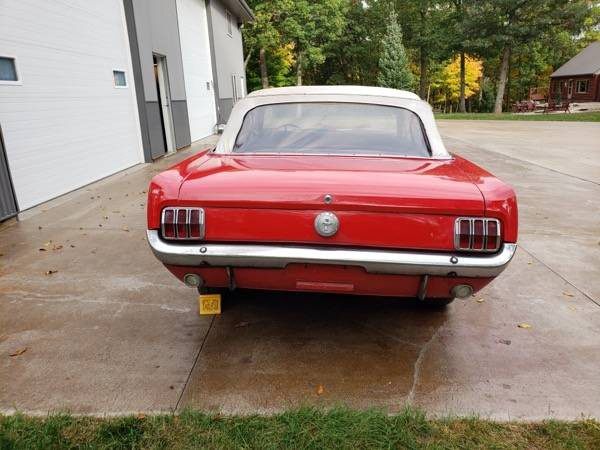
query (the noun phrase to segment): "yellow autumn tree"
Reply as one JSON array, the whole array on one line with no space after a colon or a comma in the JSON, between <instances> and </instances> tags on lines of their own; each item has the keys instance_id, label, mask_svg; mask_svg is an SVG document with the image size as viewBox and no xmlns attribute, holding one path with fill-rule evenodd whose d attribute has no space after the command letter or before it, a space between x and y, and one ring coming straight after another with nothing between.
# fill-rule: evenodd
<instances>
[{"instance_id":1,"label":"yellow autumn tree","mask_svg":"<svg viewBox=\"0 0 600 450\"><path fill-rule=\"evenodd\" d=\"M456 56L455 58L444 66L432 77L431 86L433 96L430 100L435 104L446 103L454 103L458 102L460 94L460 57ZM482 74L482 61L466 54L465 63L465 98L468 98L479 92L479 81Z\"/></svg>"}]
</instances>

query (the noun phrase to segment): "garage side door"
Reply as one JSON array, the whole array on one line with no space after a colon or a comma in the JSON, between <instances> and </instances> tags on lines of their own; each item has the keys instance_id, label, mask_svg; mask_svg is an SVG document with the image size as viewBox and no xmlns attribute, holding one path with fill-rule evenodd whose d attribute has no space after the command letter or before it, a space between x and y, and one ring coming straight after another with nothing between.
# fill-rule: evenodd
<instances>
[{"instance_id":1,"label":"garage side door","mask_svg":"<svg viewBox=\"0 0 600 450\"><path fill-rule=\"evenodd\" d=\"M7 156L19 205L22 210L58 196L143 161L141 142L130 64L130 56L122 0L71 0L67 2L59 0L0 0L0 52L15 58L20 78L20 84L0 85L0 121L2 125Z\"/></svg>"},{"instance_id":2,"label":"garage side door","mask_svg":"<svg viewBox=\"0 0 600 450\"><path fill-rule=\"evenodd\" d=\"M177 8L186 94L192 142L214 133L214 128L216 124L216 114L209 40L205 0L177 0Z\"/></svg>"},{"instance_id":3,"label":"garage side door","mask_svg":"<svg viewBox=\"0 0 600 450\"><path fill-rule=\"evenodd\" d=\"M4 220L15 215L18 212L16 202L14 196L9 170L3 145L1 129L0 130L0 221Z\"/></svg>"}]
</instances>

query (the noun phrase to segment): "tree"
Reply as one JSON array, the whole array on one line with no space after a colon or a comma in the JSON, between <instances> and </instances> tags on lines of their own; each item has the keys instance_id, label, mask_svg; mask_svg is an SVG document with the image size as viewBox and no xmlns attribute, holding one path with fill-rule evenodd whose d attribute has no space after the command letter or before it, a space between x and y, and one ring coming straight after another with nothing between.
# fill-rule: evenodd
<instances>
[{"instance_id":1,"label":"tree","mask_svg":"<svg viewBox=\"0 0 600 450\"><path fill-rule=\"evenodd\" d=\"M429 86L429 73L432 63L441 60L445 60L450 56L448 43L451 35L448 31L450 9L446 1L440 0L383 0L373 4L383 10L381 15L384 20L388 18L390 10L398 11L398 20L402 28L404 44L406 48L412 51L415 64L419 66L419 82L418 91L421 98L426 99Z\"/></svg>"},{"instance_id":2,"label":"tree","mask_svg":"<svg viewBox=\"0 0 600 450\"><path fill-rule=\"evenodd\" d=\"M567 30L572 33L576 33L582 28L585 18L589 15L588 0L462 0L468 4L471 12L466 18L465 33L475 37L476 44L485 51L500 49L500 68L498 77L496 98L494 112L501 113L511 59L511 50L541 37L555 29Z\"/></svg>"},{"instance_id":3,"label":"tree","mask_svg":"<svg viewBox=\"0 0 600 450\"><path fill-rule=\"evenodd\" d=\"M413 90L414 80L409 67L409 61L402 40L402 32L400 24L398 22L396 13L393 10L390 15L386 33L383 39L382 44L383 51L379 60L379 67L380 71L377 81L380 86L398 89Z\"/></svg>"},{"instance_id":4,"label":"tree","mask_svg":"<svg viewBox=\"0 0 600 450\"><path fill-rule=\"evenodd\" d=\"M316 66L317 70L310 75L313 81L319 84L342 84L375 85L377 81L379 56L381 52L381 41L385 32L385 27L380 26L384 17L379 8L370 7L362 0L348 0L348 6L344 23L344 28L337 38L329 42L325 49L326 60L322 65Z\"/></svg>"},{"instance_id":5,"label":"tree","mask_svg":"<svg viewBox=\"0 0 600 450\"><path fill-rule=\"evenodd\" d=\"M432 88L434 89L433 104L442 104L444 105L458 103L460 112L460 103L461 93L467 99L478 93L481 87L482 71L482 61L465 54L464 63L464 73L461 69L462 63L462 57L459 55L445 65L438 71L432 74ZM464 75L464 84L461 82Z\"/></svg>"}]
</instances>

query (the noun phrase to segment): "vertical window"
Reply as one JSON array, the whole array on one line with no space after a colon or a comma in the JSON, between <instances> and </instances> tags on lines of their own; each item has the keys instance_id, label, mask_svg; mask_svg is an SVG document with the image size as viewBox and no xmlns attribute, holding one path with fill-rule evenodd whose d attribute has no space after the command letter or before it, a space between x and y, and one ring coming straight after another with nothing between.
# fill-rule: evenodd
<instances>
[{"instance_id":1,"label":"vertical window","mask_svg":"<svg viewBox=\"0 0 600 450\"><path fill-rule=\"evenodd\" d=\"M21 84L20 81L15 58L11 57L4 56L0 56L0 84Z\"/></svg>"},{"instance_id":2,"label":"vertical window","mask_svg":"<svg viewBox=\"0 0 600 450\"><path fill-rule=\"evenodd\" d=\"M125 71L117 70L113 70L113 73L114 87L119 88L123 88L127 87L127 83Z\"/></svg>"},{"instance_id":3,"label":"vertical window","mask_svg":"<svg viewBox=\"0 0 600 450\"><path fill-rule=\"evenodd\" d=\"M233 21L232 14L227 10L226 10L227 30L227 34L230 36L232 36L233 26Z\"/></svg>"},{"instance_id":4,"label":"vertical window","mask_svg":"<svg viewBox=\"0 0 600 450\"><path fill-rule=\"evenodd\" d=\"M579 93L587 93L588 89L588 80L578 80L576 86L576 92Z\"/></svg>"}]
</instances>

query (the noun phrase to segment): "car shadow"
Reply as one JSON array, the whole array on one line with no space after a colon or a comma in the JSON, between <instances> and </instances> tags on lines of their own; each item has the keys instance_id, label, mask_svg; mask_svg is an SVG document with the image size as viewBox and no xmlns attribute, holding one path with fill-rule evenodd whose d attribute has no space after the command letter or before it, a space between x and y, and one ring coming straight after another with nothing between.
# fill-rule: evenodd
<instances>
[{"instance_id":1,"label":"car shadow","mask_svg":"<svg viewBox=\"0 0 600 450\"><path fill-rule=\"evenodd\" d=\"M179 408L191 407L218 413L268 413L302 405L343 405L366 408L378 405L395 411L412 399L417 388L416 377L425 349L451 314L452 305L444 309L428 308L417 300L395 298L289 292L237 290L226 295L222 314L215 317L207 337L199 346L199 355L179 404Z\"/></svg>"}]
</instances>

